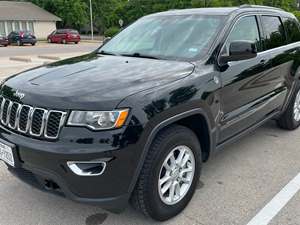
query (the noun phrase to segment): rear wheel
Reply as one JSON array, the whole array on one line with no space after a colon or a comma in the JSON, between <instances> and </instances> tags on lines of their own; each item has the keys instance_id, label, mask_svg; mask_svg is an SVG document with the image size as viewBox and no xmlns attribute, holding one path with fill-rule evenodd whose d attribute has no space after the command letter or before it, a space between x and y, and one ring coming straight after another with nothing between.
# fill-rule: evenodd
<instances>
[{"instance_id":1,"label":"rear wheel","mask_svg":"<svg viewBox=\"0 0 300 225\"><path fill-rule=\"evenodd\" d=\"M201 150L199 141L195 134L188 128L181 126L172 126L160 132L151 145L137 184L133 194L131 198L131 202L133 206L147 216L159 221L163 221L172 218L178 214L187 206L193 195L200 176L201 166Z\"/></svg>"},{"instance_id":2,"label":"rear wheel","mask_svg":"<svg viewBox=\"0 0 300 225\"><path fill-rule=\"evenodd\" d=\"M296 86L294 93L292 94L291 99L288 105L286 110L277 121L279 127L288 130L293 130L299 127L300 125L300 83L298 80Z\"/></svg>"},{"instance_id":3,"label":"rear wheel","mask_svg":"<svg viewBox=\"0 0 300 225\"><path fill-rule=\"evenodd\" d=\"M78 44L78 42L75 42L75 44Z\"/></svg>"}]
</instances>

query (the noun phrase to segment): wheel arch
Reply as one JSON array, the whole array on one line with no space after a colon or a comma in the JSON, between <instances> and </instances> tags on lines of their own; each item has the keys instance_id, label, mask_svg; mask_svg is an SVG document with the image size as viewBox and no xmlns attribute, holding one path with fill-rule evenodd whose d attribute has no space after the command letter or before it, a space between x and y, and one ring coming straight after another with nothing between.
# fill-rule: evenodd
<instances>
[{"instance_id":1,"label":"wheel arch","mask_svg":"<svg viewBox=\"0 0 300 225\"><path fill-rule=\"evenodd\" d=\"M195 133L199 140L201 147L202 153L202 157L203 161L207 161L211 152L212 152L214 143L213 135L211 132L211 125L208 118L207 114L200 108L196 108L198 109L193 109L179 114L175 116L169 118L161 122L154 127L149 135L145 144L143 150L138 166L132 180L131 184L129 188L130 195L133 191L137 182L145 160L151 145L154 139L162 129L175 124L184 126L190 129ZM195 122L195 120L199 120L200 122L199 124L193 123L191 124L192 121ZM202 136L204 129L206 129L205 135ZM197 130L198 128L202 128L198 131ZM201 125L199 126L196 125Z\"/></svg>"}]
</instances>

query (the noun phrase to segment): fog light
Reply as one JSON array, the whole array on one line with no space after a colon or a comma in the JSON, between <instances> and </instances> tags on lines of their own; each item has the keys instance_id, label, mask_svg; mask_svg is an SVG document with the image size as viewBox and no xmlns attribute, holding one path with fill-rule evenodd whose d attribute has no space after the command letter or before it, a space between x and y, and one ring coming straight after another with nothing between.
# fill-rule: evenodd
<instances>
[{"instance_id":1,"label":"fog light","mask_svg":"<svg viewBox=\"0 0 300 225\"><path fill-rule=\"evenodd\" d=\"M79 176L99 176L103 174L105 170L106 166L106 162L100 161L81 161L75 162L77 161L73 161L71 162L67 162L68 167L70 168L73 173Z\"/></svg>"}]
</instances>

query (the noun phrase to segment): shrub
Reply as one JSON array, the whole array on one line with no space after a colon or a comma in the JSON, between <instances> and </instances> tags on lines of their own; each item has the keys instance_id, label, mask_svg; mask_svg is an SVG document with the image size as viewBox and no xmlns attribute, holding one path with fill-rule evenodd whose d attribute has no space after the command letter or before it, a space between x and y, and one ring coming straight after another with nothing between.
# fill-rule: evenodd
<instances>
[{"instance_id":1,"label":"shrub","mask_svg":"<svg viewBox=\"0 0 300 225\"><path fill-rule=\"evenodd\" d=\"M112 37L116 35L120 30L120 28L116 27L112 27L108 29L104 32L105 37Z\"/></svg>"}]
</instances>

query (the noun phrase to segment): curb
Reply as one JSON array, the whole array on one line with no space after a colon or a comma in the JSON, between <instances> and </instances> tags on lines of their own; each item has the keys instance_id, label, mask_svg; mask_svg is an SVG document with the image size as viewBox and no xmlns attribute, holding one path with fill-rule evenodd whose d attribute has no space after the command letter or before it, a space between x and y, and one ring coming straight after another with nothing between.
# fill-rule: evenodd
<instances>
[{"instance_id":1,"label":"curb","mask_svg":"<svg viewBox=\"0 0 300 225\"><path fill-rule=\"evenodd\" d=\"M43 55L39 55L38 58L52 60L61 60L61 58L56 56Z\"/></svg>"},{"instance_id":2,"label":"curb","mask_svg":"<svg viewBox=\"0 0 300 225\"><path fill-rule=\"evenodd\" d=\"M104 42L101 40L87 40L81 39L81 42L86 43L94 43L101 44Z\"/></svg>"},{"instance_id":3,"label":"curb","mask_svg":"<svg viewBox=\"0 0 300 225\"><path fill-rule=\"evenodd\" d=\"M32 59L31 58L21 57L10 57L9 60L16 61L27 62L28 63L32 62Z\"/></svg>"}]
</instances>

